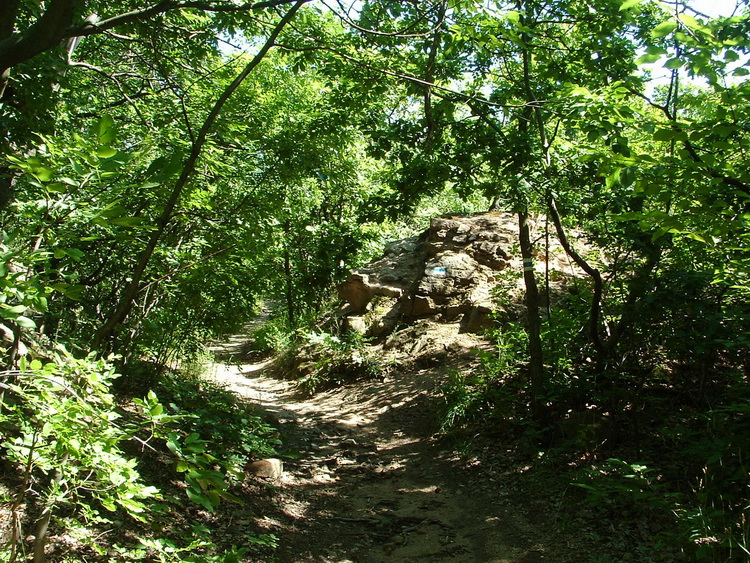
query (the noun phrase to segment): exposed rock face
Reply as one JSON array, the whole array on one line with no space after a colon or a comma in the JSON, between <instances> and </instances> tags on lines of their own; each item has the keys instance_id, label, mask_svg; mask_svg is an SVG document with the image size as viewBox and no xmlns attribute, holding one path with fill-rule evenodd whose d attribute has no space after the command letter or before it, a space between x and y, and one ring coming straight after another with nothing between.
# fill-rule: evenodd
<instances>
[{"instance_id":1,"label":"exposed rock face","mask_svg":"<svg viewBox=\"0 0 750 563\"><path fill-rule=\"evenodd\" d=\"M513 246L518 237L515 215L491 213L470 216L457 215L433 219L429 228L423 235L390 245L382 258L353 273L338 289L340 297L349 304L345 311L347 327L372 336L381 336L390 333L399 321L434 316L445 322L461 322L464 330L477 331L487 323L487 316L493 309L491 290L499 272L505 270L514 261Z\"/></svg>"},{"instance_id":2,"label":"exposed rock face","mask_svg":"<svg viewBox=\"0 0 750 563\"><path fill-rule=\"evenodd\" d=\"M499 309L492 292L501 284L504 292L505 312L511 318L518 318L523 290L523 276L518 240L517 216L511 214L493 212L476 215L454 215L433 219L428 230L419 236L393 243L387 247L382 258L355 272L338 287L339 297L348 304L342 311L346 328L374 337L386 337L400 324L411 324L417 319L431 319L439 322L460 323L463 332L479 332L490 324L489 314ZM548 237L540 236L540 248L536 255L535 267L539 276L549 267L553 302L562 295L561 289L570 277L580 277L584 274L572 265L554 236L550 232ZM573 231L567 234L580 251L588 247ZM544 238L549 239L549 248L544 248Z\"/></svg>"}]
</instances>

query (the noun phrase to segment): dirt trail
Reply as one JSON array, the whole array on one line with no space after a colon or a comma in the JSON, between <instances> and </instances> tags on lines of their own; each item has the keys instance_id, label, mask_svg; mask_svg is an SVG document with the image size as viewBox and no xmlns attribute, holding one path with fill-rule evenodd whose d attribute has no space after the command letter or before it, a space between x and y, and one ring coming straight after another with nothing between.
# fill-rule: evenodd
<instances>
[{"instance_id":1,"label":"dirt trail","mask_svg":"<svg viewBox=\"0 0 750 563\"><path fill-rule=\"evenodd\" d=\"M431 361L407 362L408 353L402 352L402 367L393 371L385 380L365 382L302 398L296 393L293 383L269 377L265 364L215 365L212 376L269 414L277 421L287 450L296 451L295 459L284 458L284 473L279 483L269 484L271 504L255 517L255 524L280 538L274 562L389 562L414 561L441 562L499 562L576 561L554 533L550 515L521 500L501 471L491 470L476 459L462 459L433 437L436 427L431 397L445 377L447 364L473 361L467 348L459 361L453 354L439 354ZM225 357L241 345L240 336L219 348ZM429 342L441 349L448 347L433 337Z\"/></svg>"}]
</instances>

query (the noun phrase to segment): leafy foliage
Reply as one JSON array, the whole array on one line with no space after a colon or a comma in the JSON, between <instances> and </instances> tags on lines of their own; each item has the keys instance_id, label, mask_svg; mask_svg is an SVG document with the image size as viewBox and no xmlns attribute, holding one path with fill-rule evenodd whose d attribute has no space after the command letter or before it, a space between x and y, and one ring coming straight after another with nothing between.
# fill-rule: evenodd
<instances>
[{"instance_id":1,"label":"leafy foliage","mask_svg":"<svg viewBox=\"0 0 750 563\"><path fill-rule=\"evenodd\" d=\"M242 328L264 297L283 304L284 315L262 329L260 348L278 351L295 342L295 332L328 305L332 286L402 226L401 219L416 210L472 211L481 206L551 220L560 239L574 229L588 234L566 250L588 277L571 283L567 296L544 311L534 287L546 281L527 276L527 312L490 335L497 347L477 373L454 375L445 388L444 429L488 419L524 422L530 406L540 426L532 434L549 444L555 425L578 411L608 415L657 450L653 421L671 409L684 419L660 430L689 462L687 492L666 459L634 464L623 454L589 469L589 501L599 506L642 500L656 511L676 511L682 540L697 558L734 557L749 550L742 458L748 444L721 436L745 435L750 290L748 248L750 76L747 4L728 17L707 18L681 1L669 6L650 1L408 2L362 2L345 14L341 5L324 10L314 2L251 3L213 2L187 9L170 2L153 5L62 1L43 4L14 0L0 6L0 317L6 369L0 424L9 429L2 456L34 477L35 508L41 517L75 506L93 520L116 508L142 518L155 497L119 445L137 437L162 443L185 477L189 496L207 510L231 496L231 484L245 456L270 452L269 429L216 386L173 376L167 368L197 364L210 338ZM361 340L316 331L306 343L316 345L301 385L310 392L364 375L377 377L383 369ZM140 379L139 422L126 426L109 390L112 368L87 354L92 346L119 353L130 384ZM155 539L143 550L167 560L186 556L211 538ZM241 558L243 546L221 556L206 547L206 557ZM253 71L240 87L231 87L243 67ZM219 45L240 42L255 56ZM258 51L276 29L272 51ZM150 376L135 368L152 363L158 367ZM209 125L199 152L194 151L204 125ZM286 13L295 25L275 27ZM57 342L76 353L54 353ZM91 421L92 432L82 433L81 420ZM234 94L217 106L221 91ZM592 464L602 452L587 451ZM569 447L587 449L585 439Z\"/></svg>"},{"instance_id":2,"label":"leafy foliage","mask_svg":"<svg viewBox=\"0 0 750 563\"><path fill-rule=\"evenodd\" d=\"M62 348L54 361L43 365L40 361L22 362L18 372L5 372L0 410L0 425L3 429L4 440L2 446L5 458L18 469L22 478L11 508L14 532L7 547L11 562L15 559L22 539L20 509L26 502L33 502L36 508L35 551L43 550L46 532L52 515L65 507L77 511L82 518L99 520L101 511L112 512L121 509L137 520L144 521L149 499L158 498L158 489L144 484L136 468L136 460L128 458L122 451L122 443L135 435L136 431L123 426L115 410L113 397L108 391L112 380L116 375L111 367L102 360L86 359L78 361Z\"/></svg>"},{"instance_id":3,"label":"leafy foliage","mask_svg":"<svg viewBox=\"0 0 750 563\"><path fill-rule=\"evenodd\" d=\"M296 353L295 363L299 364L296 369L299 375L298 384L303 392L310 394L359 380L380 378L384 376L385 367L381 363L367 347L364 338L358 332L350 332L341 337L324 332L312 332L305 335L304 343Z\"/></svg>"}]
</instances>

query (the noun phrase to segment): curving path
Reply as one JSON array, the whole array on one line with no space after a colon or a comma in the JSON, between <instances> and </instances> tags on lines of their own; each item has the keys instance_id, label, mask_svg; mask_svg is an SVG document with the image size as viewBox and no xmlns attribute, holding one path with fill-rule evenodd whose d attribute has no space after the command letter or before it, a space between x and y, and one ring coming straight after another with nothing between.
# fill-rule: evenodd
<instances>
[{"instance_id":1,"label":"curving path","mask_svg":"<svg viewBox=\"0 0 750 563\"><path fill-rule=\"evenodd\" d=\"M552 515L514 490L518 472L524 468L490 466L476 458L463 458L432 437L436 429L432 398L449 369L465 369L474 358L469 348L482 345L477 338L459 334L444 324L414 358L409 353L419 343L381 352L399 366L383 381L366 382L300 398L291 382L268 377L266 364L216 364L210 375L270 415L280 429L288 453L281 481L269 484L271 504L254 516L254 524L280 538L273 561L282 562L487 562L579 561L553 531ZM240 337L220 348L225 355L241 341Z\"/></svg>"}]
</instances>

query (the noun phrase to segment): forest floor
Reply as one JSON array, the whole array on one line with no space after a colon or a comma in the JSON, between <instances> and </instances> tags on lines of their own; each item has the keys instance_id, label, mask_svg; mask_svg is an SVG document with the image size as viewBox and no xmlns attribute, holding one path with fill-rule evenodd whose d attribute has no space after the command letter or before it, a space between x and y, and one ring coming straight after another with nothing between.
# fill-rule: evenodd
<instances>
[{"instance_id":1,"label":"forest floor","mask_svg":"<svg viewBox=\"0 0 750 563\"><path fill-rule=\"evenodd\" d=\"M431 325L414 332L390 350L373 350L392 367L385 379L359 382L309 396L299 394L294 382L271 376L270 363L237 363L247 339L239 335L213 349L217 359L208 376L224 384L262 412L281 432L284 472L280 479L257 484L257 505L238 514L238 522L278 537L278 546L268 561L289 562L465 562L470 561L531 563L541 561L567 562L591 560L590 539L562 532L566 518L558 492L545 491L543 481L525 482L527 456L518 454L513 440L495 436L490 447L476 446L457 453L457 443L439 439L435 403L438 392L451 370L466 369L478 361L474 350L488 345L475 335L459 334L457 325Z\"/></svg>"}]
</instances>

